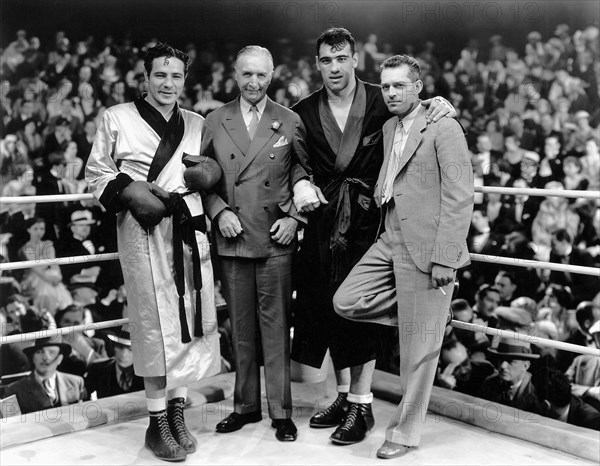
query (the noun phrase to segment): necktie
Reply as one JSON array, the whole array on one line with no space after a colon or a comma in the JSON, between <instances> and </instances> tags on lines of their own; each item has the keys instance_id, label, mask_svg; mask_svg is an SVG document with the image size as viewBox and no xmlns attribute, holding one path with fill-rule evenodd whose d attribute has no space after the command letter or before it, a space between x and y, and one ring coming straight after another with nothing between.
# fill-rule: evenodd
<instances>
[{"instance_id":1,"label":"necktie","mask_svg":"<svg viewBox=\"0 0 600 466\"><path fill-rule=\"evenodd\" d=\"M124 369L122 369L119 379L118 383L120 387L123 391L126 391L130 389L132 384L133 375L132 370Z\"/></svg>"},{"instance_id":2,"label":"necktie","mask_svg":"<svg viewBox=\"0 0 600 466\"><path fill-rule=\"evenodd\" d=\"M54 405L56 401L56 392L54 388L52 387L49 379L45 379L43 382L43 386L45 391L49 398L52 404Z\"/></svg>"},{"instance_id":3,"label":"necktie","mask_svg":"<svg viewBox=\"0 0 600 466\"><path fill-rule=\"evenodd\" d=\"M251 140L252 140L256 132L258 125L259 121L258 114L257 106L253 105L250 110L252 112L252 116L248 129L249 135Z\"/></svg>"},{"instance_id":4,"label":"necktie","mask_svg":"<svg viewBox=\"0 0 600 466\"><path fill-rule=\"evenodd\" d=\"M396 127L394 138L393 147L388 164L385 183L384 182L383 201L383 205L393 197L393 186L396 175L397 175L401 154L402 132L403 124L400 120Z\"/></svg>"}]
</instances>

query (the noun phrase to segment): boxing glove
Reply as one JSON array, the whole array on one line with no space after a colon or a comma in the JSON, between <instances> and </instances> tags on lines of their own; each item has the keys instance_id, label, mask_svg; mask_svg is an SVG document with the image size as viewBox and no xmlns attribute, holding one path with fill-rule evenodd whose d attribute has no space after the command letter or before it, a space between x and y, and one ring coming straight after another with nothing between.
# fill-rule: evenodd
<instances>
[{"instance_id":1,"label":"boxing glove","mask_svg":"<svg viewBox=\"0 0 600 466\"><path fill-rule=\"evenodd\" d=\"M169 194L161 188L153 184L143 181L134 181L124 188L121 194L121 200L137 221L145 228L154 227L165 217L170 215L165 203L168 202Z\"/></svg>"},{"instance_id":2,"label":"boxing glove","mask_svg":"<svg viewBox=\"0 0 600 466\"><path fill-rule=\"evenodd\" d=\"M222 170L219 164L211 158L198 156L192 156L188 154L184 154L183 163L187 167L184 171L184 180L189 190L197 192L208 190L218 182L222 175Z\"/></svg>"}]
</instances>

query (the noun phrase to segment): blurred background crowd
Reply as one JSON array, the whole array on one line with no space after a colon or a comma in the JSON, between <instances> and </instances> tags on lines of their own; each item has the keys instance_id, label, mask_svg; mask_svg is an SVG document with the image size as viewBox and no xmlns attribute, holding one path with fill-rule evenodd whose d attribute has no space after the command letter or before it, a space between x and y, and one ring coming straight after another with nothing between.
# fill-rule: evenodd
<instances>
[{"instance_id":1,"label":"blurred background crowd","mask_svg":"<svg viewBox=\"0 0 600 466\"><path fill-rule=\"evenodd\" d=\"M596 191L600 190L599 108L600 49L598 25L576 28L561 22L542 33L534 29L515 40L496 34L464 40L455 56L438 53L435 40L401 44L380 40L376 32L358 36L358 77L377 84L379 63L392 54L405 53L418 57L422 67L423 99L440 95L455 106L472 154L475 185ZM40 41L39 31L20 29L2 48L0 78L0 184L2 197L85 193L84 168L104 109L133 100L144 92L143 54L157 39L136 42L130 35L97 37L69 34L67 28L52 31L51 39ZM53 258L116 252L115 218L106 215L95 201L0 205L0 261L35 260L40 264L28 269L2 273L0 284L0 321L4 335L127 317L127 301L118 262L89 262L57 266ZM581 425L600 429L600 358L549 349L518 347L483 335L448 327L435 384ZM501 265L491 260L475 262L458 272L459 290L452 304L454 319L522 332L596 348L600 346L600 280L595 276ZM468 240L470 252L593 267L600 267L600 199L478 193ZM204 116L238 95L233 66L239 43L210 41L200 44L172 44L185 49L193 59L179 105ZM276 64L268 96L289 107L321 86L312 53L284 38L271 47ZM69 333L72 350L58 370L86 378L86 397L97 391L97 368L127 349L127 336L116 340L110 331ZM2 385L7 385L32 367L23 349L34 342L22 342L0 346ZM380 368L397 373L397 338L378 362ZM225 316L221 328L224 372L233 366ZM139 389L132 376L101 396ZM120 357L120 374L126 372L132 358ZM563 414L569 404L571 416Z\"/></svg>"}]
</instances>

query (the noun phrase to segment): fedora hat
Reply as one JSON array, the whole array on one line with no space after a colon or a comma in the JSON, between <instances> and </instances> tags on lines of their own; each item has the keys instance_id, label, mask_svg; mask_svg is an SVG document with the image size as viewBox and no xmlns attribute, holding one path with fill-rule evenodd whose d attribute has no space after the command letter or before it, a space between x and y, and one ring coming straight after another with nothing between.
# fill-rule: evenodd
<instances>
[{"instance_id":1,"label":"fedora hat","mask_svg":"<svg viewBox=\"0 0 600 466\"><path fill-rule=\"evenodd\" d=\"M34 345L23 349L23 351L29 358L37 351L42 348L50 346L55 346L59 347L60 351L65 357L70 355L71 351L71 345L62 342L62 337L61 334L50 337L36 339Z\"/></svg>"},{"instance_id":2,"label":"fedora hat","mask_svg":"<svg viewBox=\"0 0 600 466\"><path fill-rule=\"evenodd\" d=\"M532 353L530 345L531 344L510 338L501 338L496 348L488 348L487 351L503 359L509 359L532 360L538 359L540 355Z\"/></svg>"},{"instance_id":3,"label":"fedora hat","mask_svg":"<svg viewBox=\"0 0 600 466\"><path fill-rule=\"evenodd\" d=\"M96 224L96 220L94 219L91 211L86 209L81 210L76 210L71 213L70 219L69 226L74 225L91 225Z\"/></svg>"},{"instance_id":4,"label":"fedora hat","mask_svg":"<svg viewBox=\"0 0 600 466\"><path fill-rule=\"evenodd\" d=\"M107 333L108 339L117 344L124 346L131 347L131 337L129 331L122 328L113 333Z\"/></svg>"}]
</instances>

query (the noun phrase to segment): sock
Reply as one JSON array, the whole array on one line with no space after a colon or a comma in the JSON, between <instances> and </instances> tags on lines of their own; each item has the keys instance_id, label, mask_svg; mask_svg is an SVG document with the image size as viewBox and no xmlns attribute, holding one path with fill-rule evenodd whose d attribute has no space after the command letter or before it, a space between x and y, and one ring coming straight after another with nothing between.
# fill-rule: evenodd
<instances>
[{"instance_id":1,"label":"sock","mask_svg":"<svg viewBox=\"0 0 600 466\"><path fill-rule=\"evenodd\" d=\"M373 394L371 393L363 395L358 395L350 393L349 393L347 398L348 402L365 404L372 403L373 399Z\"/></svg>"},{"instance_id":2,"label":"sock","mask_svg":"<svg viewBox=\"0 0 600 466\"><path fill-rule=\"evenodd\" d=\"M167 400L171 400L175 398L182 398L186 399L187 397L187 393L188 391L187 386L182 386L184 387L180 387L173 389L167 391Z\"/></svg>"},{"instance_id":3,"label":"sock","mask_svg":"<svg viewBox=\"0 0 600 466\"><path fill-rule=\"evenodd\" d=\"M149 412L157 412L162 411L166 409L166 399L163 397L159 398L155 398L157 399L151 398L146 398L147 407Z\"/></svg>"},{"instance_id":4,"label":"sock","mask_svg":"<svg viewBox=\"0 0 600 466\"><path fill-rule=\"evenodd\" d=\"M350 388L350 385L348 384L346 385L337 385L336 388L338 393L348 393Z\"/></svg>"}]
</instances>

